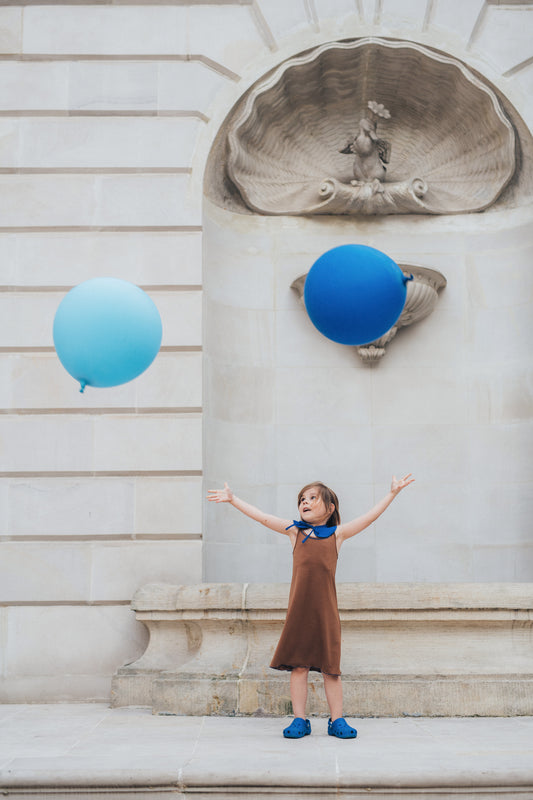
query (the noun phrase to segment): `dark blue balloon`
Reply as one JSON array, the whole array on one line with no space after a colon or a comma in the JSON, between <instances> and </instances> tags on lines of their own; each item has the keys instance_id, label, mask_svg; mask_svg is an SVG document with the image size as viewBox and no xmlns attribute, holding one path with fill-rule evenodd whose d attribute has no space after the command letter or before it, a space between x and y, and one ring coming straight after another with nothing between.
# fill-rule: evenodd
<instances>
[{"instance_id":1,"label":"dark blue balloon","mask_svg":"<svg viewBox=\"0 0 533 800\"><path fill-rule=\"evenodd\" d=\"M383 252L368 246L355 244L338 246L324 253L312 266L305 281L304 300L309 317L315 326L324 336L338 343L349 345L363 345L376 340L390 329L398 319L404 307L406 298L406 278L397 264Z\"/></svg>"},{"instance_id":2,"label":"dark blue balloon","mask_svg":"<svg viewBox=\"0 0 533 800\"><path fill-rule=\"evenodd\" d=\"M81 392L88 385L95 387L108 387L120 385L133 379L147 369L158 353L162 337L162 323L157 307L145 292L132 283L114 278L95 278L86 281L72 289L62 300L56 312L53 327L53 336L56 352L63 366L81 385Z\"/></svg>"}]
</instances>

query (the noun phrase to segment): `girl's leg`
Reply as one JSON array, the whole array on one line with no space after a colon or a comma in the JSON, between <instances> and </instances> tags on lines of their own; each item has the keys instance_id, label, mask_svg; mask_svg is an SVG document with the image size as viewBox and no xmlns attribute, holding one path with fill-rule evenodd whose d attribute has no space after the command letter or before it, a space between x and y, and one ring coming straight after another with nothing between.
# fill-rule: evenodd
<instances>
[{"instance_id":1,"label":"girl's leg","mask_svg":"<svg viewBox=\"0 0 533 800\"><path fill-rule=\"evenodd\" d=\"M290 683L290 690L294 716L305 719L305 711L307 699L308 687L308 675L309 671L307 668L299 667L291 670Z\"/></svg>"},{"instance_id":2,"label":"girl's leg","mask_svg":"<svg viewBox=\"0 0 533 800\"><path fill-rule=\"evenodd\" d=\"M323 674L325 692L330 711L332 723L333 722L342 716L343 696L342 689L342 685L340 676L336 676L325 674Z\"/></svg>"}]
</instances>

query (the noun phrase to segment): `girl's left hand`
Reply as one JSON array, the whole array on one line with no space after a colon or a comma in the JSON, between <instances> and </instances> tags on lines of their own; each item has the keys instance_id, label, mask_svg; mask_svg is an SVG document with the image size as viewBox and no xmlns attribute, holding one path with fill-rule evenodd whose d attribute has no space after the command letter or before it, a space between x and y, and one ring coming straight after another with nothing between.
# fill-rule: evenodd
<instances>
[{"instance_id":1,"label":"girl's left hand","mask_svg":"<svg viewBox=\"0 0 533 800\"><path fill-rule=\"evenodd\" d=\"M398 479L394 476L393 477L391 485L391 491L395 496L403 489L414 481L415 479L411 477L412 473L408 473L404 478Z\"/></svg>"}]
</instances>

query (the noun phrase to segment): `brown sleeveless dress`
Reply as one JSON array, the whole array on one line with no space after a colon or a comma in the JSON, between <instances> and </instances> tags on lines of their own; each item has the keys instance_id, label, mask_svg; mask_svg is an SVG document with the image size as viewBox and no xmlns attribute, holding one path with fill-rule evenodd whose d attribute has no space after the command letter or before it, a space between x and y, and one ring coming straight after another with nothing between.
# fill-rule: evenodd
<instances>
[{"instance_id":1,"label":"brown sleeveless dress","mask_svg":"<svg viewBox=\"0 0 533 800\"><path fill-rule=\"evenodd\" d=\"M293 570L287 615L280 639L270 666L275 669L291 671L294 667L306 667L312 670L336 676L340 674L341 631L336 592L335 577L338 556L335 534L323 539L310 537L304 542L308 532L299 530L293 553Z\"/></svg>"}]
</instances>

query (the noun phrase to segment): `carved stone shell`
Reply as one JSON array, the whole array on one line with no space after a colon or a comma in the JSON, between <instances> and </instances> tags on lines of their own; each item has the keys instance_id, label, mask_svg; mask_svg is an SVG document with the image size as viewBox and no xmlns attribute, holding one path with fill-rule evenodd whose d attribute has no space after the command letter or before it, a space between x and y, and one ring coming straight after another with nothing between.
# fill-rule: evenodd
<instances>
[{"instance_id":1,"label":"carved stone shell","mask_svg":"<svg viewBox=\"0 0 533 800\"><path fill-rule=\"evenodd\" d=\"M424 213L443 214L479 211L493 204L515 171L515 133L494 92L458 61L414 43L370 38L352 41L329 43L285 62L248 92L234 116L228 132L227 171L247 206L263 214L368 213ZM384 183L353 187L352 156L339 152L358 129L360 120L368 114L368 101L374 101L390 111L390 118L378 118L377 134L391 144L391 154Z\"/></svg>"}]
</instances>

